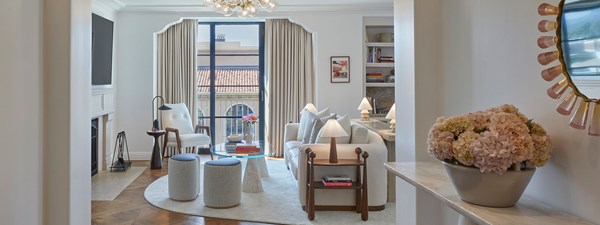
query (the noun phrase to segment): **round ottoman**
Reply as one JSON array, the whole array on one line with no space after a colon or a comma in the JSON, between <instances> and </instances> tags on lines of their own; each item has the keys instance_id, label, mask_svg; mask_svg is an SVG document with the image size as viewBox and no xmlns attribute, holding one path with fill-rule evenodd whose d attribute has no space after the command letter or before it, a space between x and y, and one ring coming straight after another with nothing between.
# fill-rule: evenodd
<instances>
[{"instance_id":1,"label":"round ottoman","mask_svg":"<svg viewBox=\"0 0 600 225\"><path fill-rule=\"evenodd\" d=\"M241 200L241 184L242 172L241 163L239 160L231 158L222 159L209 161L204 164L203 195L205 206L213 208L226 208L233 207L239 204Z\"/></svg>"},{"instance_id":2,"label":"round ottoman","mask_svg":"<svg viewBox=\"0 0 600 225\"><path fill-rule=\"evenodd\" d=\"M178 154L169 158L168 171L169 175L168 180L168 186L169 196L172 200L181 201L190 201L195 199L199 193L199 173L198 168L199 161L197 157L192 154Z\"/></svg>"}]
</instances>

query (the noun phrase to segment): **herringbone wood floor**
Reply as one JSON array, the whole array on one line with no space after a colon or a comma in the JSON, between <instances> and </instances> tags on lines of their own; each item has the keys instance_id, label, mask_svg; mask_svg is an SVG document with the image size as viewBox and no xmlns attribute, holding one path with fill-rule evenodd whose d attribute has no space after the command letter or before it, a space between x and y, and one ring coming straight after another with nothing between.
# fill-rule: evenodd
<instances>
[{"instance_id":1,"label":"herringbone wood floor","mask_svg":"<svg viewBox=\"0 0 600 225\"><path fill-rule=\"evenodd\" d=\"M161 225L165 224L180 225L188 224L225 225L264 225L266 224L222 219L193 216L172 212L157 208L148 203L143 196L145 188L151 183L157 179L167 174L166 158L163 162L163 169L157 170L151 170L148 168L113 201L92 201L92 224L97 225L153 225L157 224ZM148 166L150 161L135 161L132 166ZM210 156L203 156L203 161L210 160Z\"/></svg>"}]
</instances>

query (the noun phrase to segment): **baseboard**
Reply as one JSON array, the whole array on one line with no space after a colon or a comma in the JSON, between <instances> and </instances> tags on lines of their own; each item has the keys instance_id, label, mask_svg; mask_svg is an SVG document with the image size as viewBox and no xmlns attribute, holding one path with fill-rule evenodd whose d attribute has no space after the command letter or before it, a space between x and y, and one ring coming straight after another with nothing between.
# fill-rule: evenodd
<instances>
[{"instance_id":1,"label":"baseboard","mask_svg":"<svg viewBox=\"0 0 600 225\"><path fill-rule=\"evenodd\" d=\"M133 160L150 160L152 155L152 153L150 152L130 152L129 155L132 161Z\"/></svg>"}]
</instances>

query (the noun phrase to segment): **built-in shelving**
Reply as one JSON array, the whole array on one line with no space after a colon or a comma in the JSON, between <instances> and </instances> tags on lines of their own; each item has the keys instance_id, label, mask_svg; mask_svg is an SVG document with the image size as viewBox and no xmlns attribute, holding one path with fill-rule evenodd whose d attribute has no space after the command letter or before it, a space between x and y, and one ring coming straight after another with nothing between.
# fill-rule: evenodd
<instances>
[{"instance_id":1,"label":"built-in shelving","mask_svg":"<svg viewBox=\"0 0 600 225\"><path fill-rule=\"evenodd\" d=\"M363 46L364 56L363 61L364 65L363 70L363 94L371 100L371 104L374 109L371 113L377 115L385 115L394 102L394 66L395 68L394 45L393 40L386 39L382 40L383 33L389 38L389 33L394 33L394 23L392 17L363 17L364 39Z\"/></svg>"}]
</instances>

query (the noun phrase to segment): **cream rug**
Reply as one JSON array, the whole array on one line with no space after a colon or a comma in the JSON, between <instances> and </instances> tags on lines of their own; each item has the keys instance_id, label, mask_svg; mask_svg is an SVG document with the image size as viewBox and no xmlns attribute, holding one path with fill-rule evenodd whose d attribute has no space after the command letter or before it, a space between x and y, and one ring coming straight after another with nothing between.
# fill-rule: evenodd
<instances>
[{"instance_id":1,"label":"cream rug","mask_svg":"<svg viewBox=\"0 0 600 225\"><path fill-rule=\"evenodd\" d=\"M333 224L337 225L344 224L353 224L376 225L395 224L395 204L391 203L386 204L386 209L382 211L369 211L369 221L362 221L359 214L354 212L336 211L316 211L315 221L308 221L306 212L302 210L298 197L298 190L296 186L296 182L286 168L282 160L267 160L270 177L262 179L264 192L260 193L246 193L242 192L242 200L239 206L227 209L215 209L204 207L203 198L201 193L195 201L183 202L171 201L168 196L168 176L163 177L150 184L145 191L144 196L149 203L159 208L171 211L192 215L208 217L280 224Z\"/></svg>"},{"instance_id":2,"label":"cream rug","mask_svg":"<svg viewBox=\"0 0 600 225\"><path fill-rule=\"evenodd\" d=\"M92 201L112 201L128 186L149 167L132 167L123 172L118 172L100 171L99 173L92 177Z\"/></svg>"}]
</instances>

